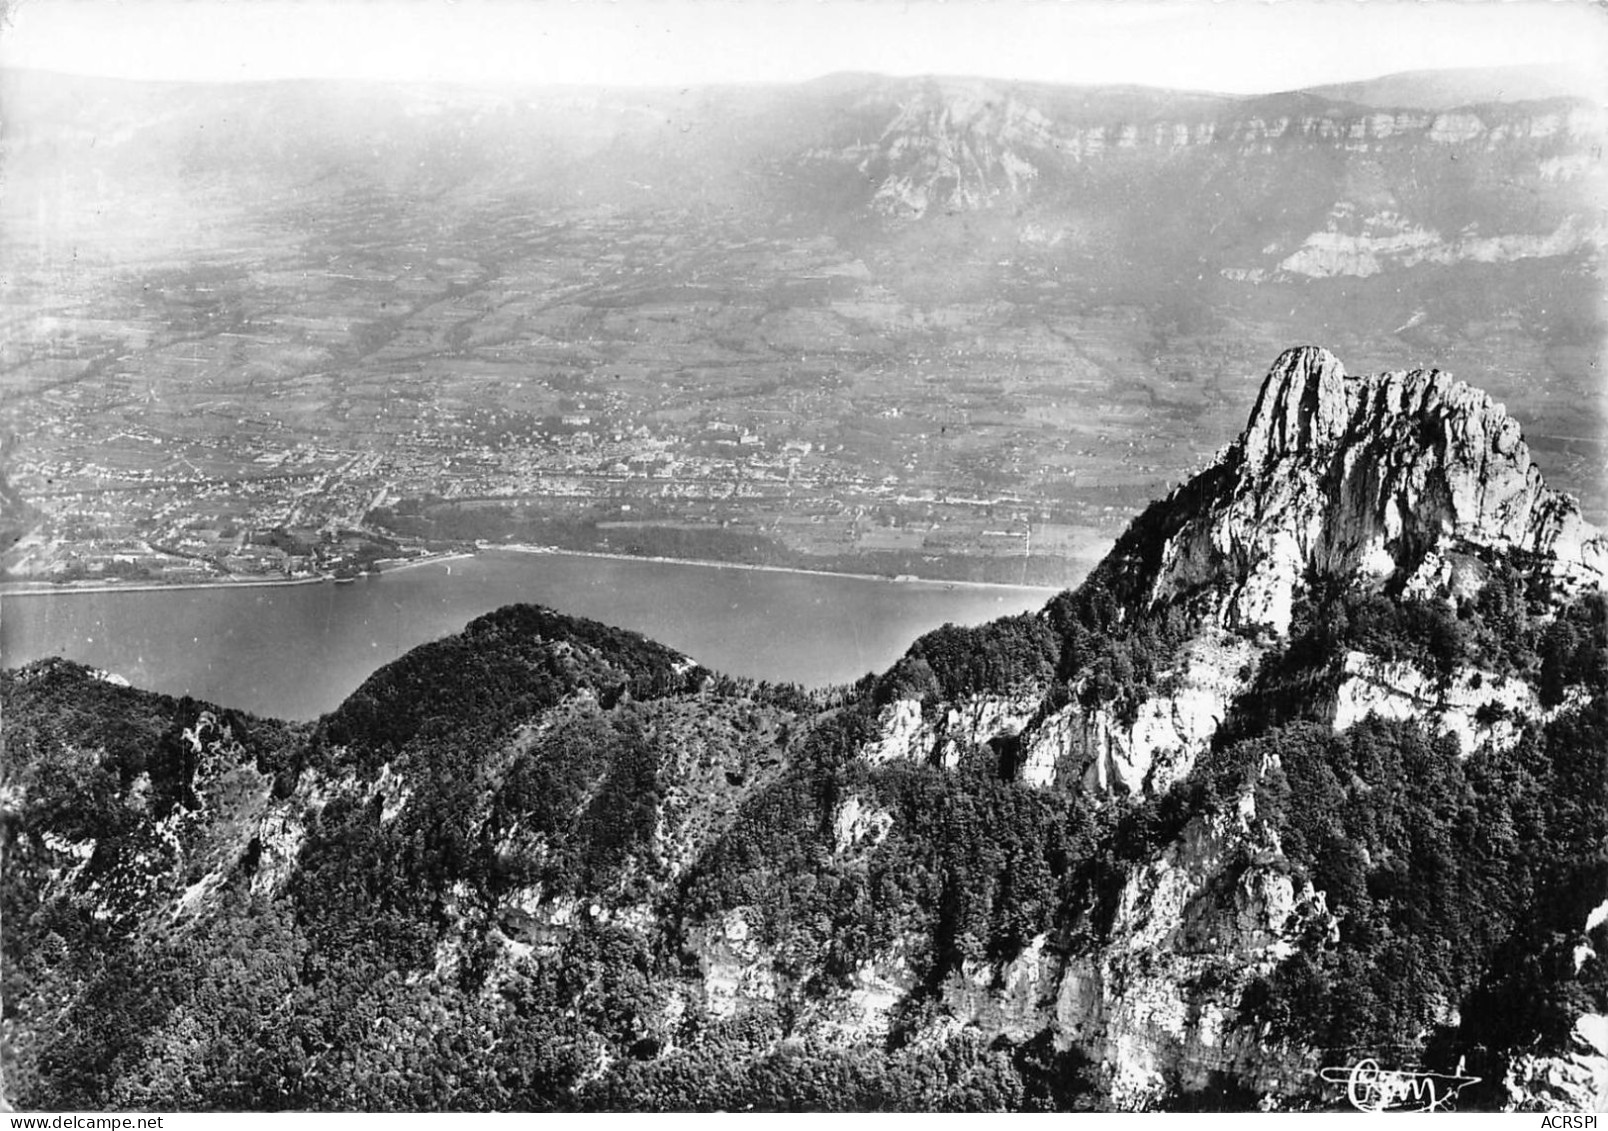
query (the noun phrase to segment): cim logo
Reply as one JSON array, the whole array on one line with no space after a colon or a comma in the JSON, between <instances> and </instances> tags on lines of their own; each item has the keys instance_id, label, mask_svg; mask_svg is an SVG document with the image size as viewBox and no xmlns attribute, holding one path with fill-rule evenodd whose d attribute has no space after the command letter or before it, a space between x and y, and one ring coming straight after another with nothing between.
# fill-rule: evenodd
<instances>
[{"instance_id":1,"label":"cim logo","mask_svg":"<svg viewBox=\"0 0 1608 1131\"><path fill-rule=\"evenodd\" d=\"M1480 1078L1463 1075L1461 1062L1456 1073L1449 1074L1411 1070L1391 1070L1382 1068L1374 1058L1364 1058L1348 1068L1323 1068L1319 1075L1327 1082L1344 1086L1348 1100L1358 1111L1379 1112L1388 1110L1426 1112L1446 1109L1463 1088L1479 1082Z\"/></svg>"}]
</instances>

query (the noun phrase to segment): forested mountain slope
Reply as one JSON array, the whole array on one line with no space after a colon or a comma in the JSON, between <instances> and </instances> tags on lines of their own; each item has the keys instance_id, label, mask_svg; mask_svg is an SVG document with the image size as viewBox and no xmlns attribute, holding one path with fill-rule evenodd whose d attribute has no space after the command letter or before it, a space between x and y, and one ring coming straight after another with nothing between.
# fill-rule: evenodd
<instances>
[{"instance_id":1,"label":"forested mountain slope","mask_svg":"<svg viewBox=\"0 0 1608 1131\"><path fill-rule=\"evenodd\" d=\"M1209 469L1143 514L1086 583L1032 616L926 635L886 674L828 693L723 678L640 636L530 606L507 607L380 670L335 713L299 726L143 692L59 660L3 673L4 1085L10 1103L35 1108L414 1109L1063 1109L1329 1106L1342 1098L1318 1071L1362 1058L1476 1076L1457 1106L1567 1108L1600 1102L1608 1069L1608 623L1601 539L1534 469L1517 424L1482 395L1433 372L1352 378L1324 351L1300 348L1274 364L1244 433Z\"/></svg>"}]
</instances>

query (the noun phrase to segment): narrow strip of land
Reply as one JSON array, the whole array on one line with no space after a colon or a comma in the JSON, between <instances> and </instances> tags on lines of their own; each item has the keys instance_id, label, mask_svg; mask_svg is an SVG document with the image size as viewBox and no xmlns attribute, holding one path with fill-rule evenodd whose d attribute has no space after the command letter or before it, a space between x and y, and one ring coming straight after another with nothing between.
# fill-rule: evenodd
<instances>
[{"instance_id":1,"label":"narrow strip of land","mask_svg":"<svg viewBox=\"0 0 1608 1131\"><path fill-rule=\"evenodd\" d=\"M517 553L605 559L621 561L793 574L821 578L840 578L925 587L1010 590L1051 594L1062 592L1062 587L1000 582L897 576L771 565L580 550L528 544L487 544L478 546L475 553L461 552L382 562L381 576L410 568L472 558L481 552L503 551ZM131 582L66 583L12 582L0 584L0 597L112 593L157 592L237 588L275 587L324 583L333 579L327 575L297 578L237 578L167 583Z\"/></svg>"},{"instance_id":2,"label":"narrow strip of land","mask_svg":"<svg viewBox=\"0 0 1608 1131\"><path fill-rule=\"evenodd\" d=\"M1005 582L991 582L918 577L913 575L892 577L887 575L828 570L815 570L798 567L626 554L614 552L577 550L515 543L511 544L487 544L480 549L606 559L630 562L645 562L713 568L785 573L824 578L845 578L903 585L916 585L929 587L999 589L1042 592L1052 594L1062 592L1064 588Z\"/></svg>"}]
</instances>

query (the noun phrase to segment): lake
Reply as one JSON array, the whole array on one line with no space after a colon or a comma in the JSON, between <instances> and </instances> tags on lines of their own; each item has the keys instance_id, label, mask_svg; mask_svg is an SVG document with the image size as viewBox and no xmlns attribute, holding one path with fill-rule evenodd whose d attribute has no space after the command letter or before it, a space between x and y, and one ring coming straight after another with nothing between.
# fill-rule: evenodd
<instances>
[{"instance_id":1,"label":"lake","mask_svg":"<svg viewBox=\"0 0 1608 1131\"><path fill-rule=\"evenodd\" d=\"M570 555L486 551L469 558L423 564L346 584L196 588L188 590L9 594L0 599L0 666L10 667L55 654L115 672L141 687L291 719L308 719L334 708L374 670L421 643L459 631L476 616L513 602L529 602L635 630L728 674L815 686L851 681L892 664L920 634L947 623L974 624L1043 607L1052 591L1032 588L978 587Z\"/></svg>"}]
</instances>

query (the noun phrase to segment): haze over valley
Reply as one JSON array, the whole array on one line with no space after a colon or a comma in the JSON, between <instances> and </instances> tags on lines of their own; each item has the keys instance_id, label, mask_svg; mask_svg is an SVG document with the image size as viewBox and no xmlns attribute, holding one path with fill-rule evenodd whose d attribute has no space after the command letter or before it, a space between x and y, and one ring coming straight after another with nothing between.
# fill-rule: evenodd
<instances>
[{"instance_id":1,"label":"haze over valley","mask_svg":"<svg viewBox=\"0 0 1608 1131\"><path fill-rule=\"evenodd\" d=\"M1607 517L1602 388L1602 109L1525 70L1432 74L1260 97L849 74L793 85L646 90L506 89L300 81L222 85L116 81L16 70L4 74L3 309L5 571L12 580L165 582L314 577L485 541L882 574L1060 585L1079 579L1141 505L1207 462L1236 433L1267 360L1290 342L1323 341L1364 372L1433 364L1482 385L1526 423L1526 440L1593 522Z\"/></svg>"}]
</instances>

